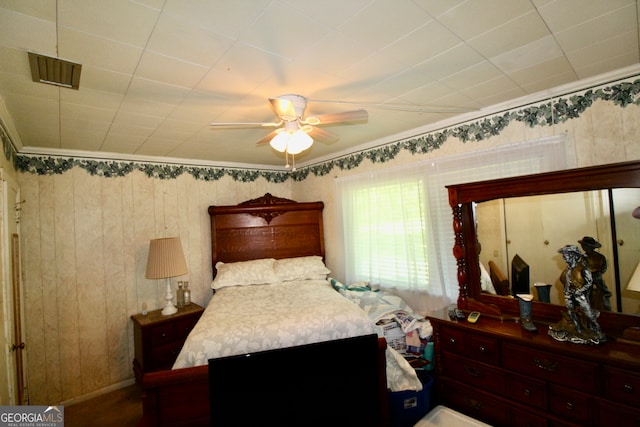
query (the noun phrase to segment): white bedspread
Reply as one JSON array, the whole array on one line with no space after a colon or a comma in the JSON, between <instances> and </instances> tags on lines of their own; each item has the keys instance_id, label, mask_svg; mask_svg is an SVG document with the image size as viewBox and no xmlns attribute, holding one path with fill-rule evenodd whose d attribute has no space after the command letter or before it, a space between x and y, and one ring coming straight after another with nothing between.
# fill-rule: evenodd
<instances>
[{"instance_id":1,"label":"white bedspread","mask_svg":"<svg viewBox=\"0 0 640 427\"><path fill-rule=\"evenodd\" d=\"M336 292L326 280L306 280L263 285L229 287L218 290L205 310L201 318L189 335L173 367L175 369L208 364L208 359L313 343L377 333L377 327L358 306Z\"/></svg>"}]
</instances>

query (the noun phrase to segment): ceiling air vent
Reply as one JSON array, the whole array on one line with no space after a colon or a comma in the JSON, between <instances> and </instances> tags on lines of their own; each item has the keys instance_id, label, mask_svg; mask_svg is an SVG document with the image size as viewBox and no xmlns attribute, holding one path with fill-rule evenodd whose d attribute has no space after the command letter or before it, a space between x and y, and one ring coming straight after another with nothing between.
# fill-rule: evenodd
<instances>
[{"instance_id":1,"label":"ceiling air vent","mask_svg":"<svg viewBox=\"0 0 640 427\"><path fill-rule=\"evenodd\" d=\"M33 81L74 89L78 89L80 78L81 66L82 65L59 59L28 52L31 71Z\"/></svg>"}]
</instances>

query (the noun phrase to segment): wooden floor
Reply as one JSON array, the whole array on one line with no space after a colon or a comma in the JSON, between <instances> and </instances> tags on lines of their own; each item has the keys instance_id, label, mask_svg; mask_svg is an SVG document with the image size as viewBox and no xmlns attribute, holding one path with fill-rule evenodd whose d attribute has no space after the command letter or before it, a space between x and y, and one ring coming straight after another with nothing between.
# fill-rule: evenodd
<instances>
[{"instance_id":1,"label":"wooden floor","mask_svg":"<svg viewBox=\"0 0 640 427\"><path fill-rule=\"evenodd\" d=\"M142 416L141 389L135 384L128 387L113 391L104 395L79 403L64 407L65 427L109 427L113 426L132 427L136 426Z\"/></svg>"}]
</instances>

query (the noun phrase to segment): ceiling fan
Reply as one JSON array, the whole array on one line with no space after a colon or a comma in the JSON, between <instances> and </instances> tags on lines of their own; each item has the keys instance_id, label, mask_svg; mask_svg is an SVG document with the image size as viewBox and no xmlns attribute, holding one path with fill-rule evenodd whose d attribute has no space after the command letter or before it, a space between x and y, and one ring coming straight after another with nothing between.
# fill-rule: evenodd
<instances>
[{"instance_id":1,"label":"ceiling fan","mask_svg":"<svg viewBox=\"0 0 640 427\"><path fill-rule=\"evenodd\" d=\"M334 113L321 114L308 117L304 116L308 100L304 96L293 94L286 94L269 99L272 109L279 120L275 122L261 123L210 123L211 128L254 128L258 127L277 128L257 142L258 145L268 143L276 150L285 153L288 168L288 155L295 155L309 148L315 140L330 143L338 140L338 135L317 126L362 123L368 121L368 112L363 109Z\"/></svg>"},{"instance_id":2,"label":"ceiling fan","mask_svg":"<svg viewBox=\"0 0 640 427\"><path fill-rule=\"evenodd\" d=\"M350 111L335 113L322 114L306 117L304 115L308 102L356 105L362 107L419 113L459 113L472 111L476 109L451 106L433 106L362 102L325 100L315 99L311 100L296 94L287 94L268 99L272 109L278 118L278 122L256 123L247 122L235 123L210 123L210 127L219 129L246 128L277 128L258 141L257 145L268 143L276 150L285 153L286 167L290 167L288 160L289 155L293 156L309 148L315 140L328 143L338 141L337 135L317 126L363 123L368 120L368 112L362 108Z\"/></svg>"}]
</instances>

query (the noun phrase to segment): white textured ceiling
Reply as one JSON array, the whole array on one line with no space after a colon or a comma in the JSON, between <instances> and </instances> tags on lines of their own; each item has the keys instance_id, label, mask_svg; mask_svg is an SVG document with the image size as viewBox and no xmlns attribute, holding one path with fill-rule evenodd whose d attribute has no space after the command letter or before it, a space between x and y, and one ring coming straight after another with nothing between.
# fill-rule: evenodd
<instances>
[{"instance_id":1,"label":"white textured ceiling","mask_svg":"<svg viewBox=\"0 0 640 427\"><path fill-rule=\"evenodd\" d=\"M307 115L345 111L360 107L348 103L369 103L418 107L457 107L475 110L639 63L638 4L633 0L187 0L0 0L0 95L18 134L18 150L75 150L147 156L281 166L284 157L267 146L254 144L270 131L262 129L211 130L209 122L271 122L276 120L267 98L294 92L314 100L334 100L346 103L309 103ZM326 127L341 138L330 144L316 142L310 150L296 157L298 161L309 162L449 118L458 113L410 112L368 107L369 123ZM27 52L31 51L83 64L79 91L32 82Z\"/></svg>"}]
</instances>

